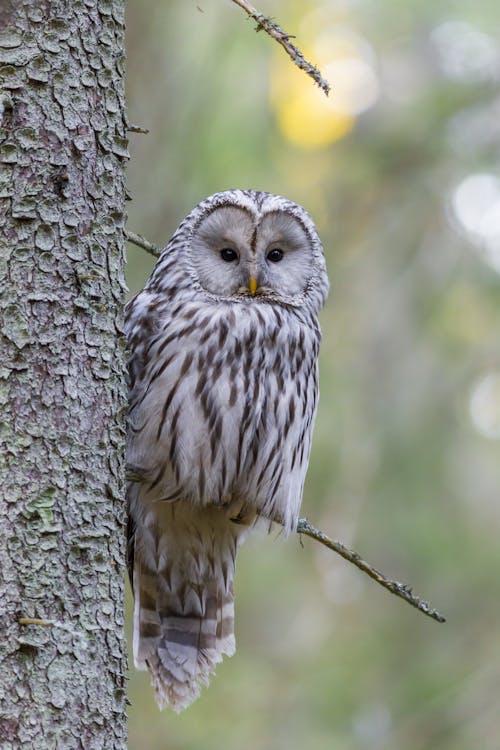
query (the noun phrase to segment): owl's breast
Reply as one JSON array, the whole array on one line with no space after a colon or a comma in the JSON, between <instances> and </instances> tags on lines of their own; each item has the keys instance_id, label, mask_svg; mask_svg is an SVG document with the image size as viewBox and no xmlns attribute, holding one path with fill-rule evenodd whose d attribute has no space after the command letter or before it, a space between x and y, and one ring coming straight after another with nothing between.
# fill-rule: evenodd
<instances>
[{"instance_id":1,"label":"owl's breast","mask_svg":"<svg viewBox=\"0 0 500 750\"><path fill-rule=\"evenodd\" d=\"M158 325L144 354L143 374L131 394L128 462L147 471L151 495L167 501L183 499L202 504L222 504L241 500L258 512L293 525L300 503L317 400L317 357L319 338L317 323L286 309L268 305L191 305L171 317L166 316Z\"/></svg>"}]
</instances>

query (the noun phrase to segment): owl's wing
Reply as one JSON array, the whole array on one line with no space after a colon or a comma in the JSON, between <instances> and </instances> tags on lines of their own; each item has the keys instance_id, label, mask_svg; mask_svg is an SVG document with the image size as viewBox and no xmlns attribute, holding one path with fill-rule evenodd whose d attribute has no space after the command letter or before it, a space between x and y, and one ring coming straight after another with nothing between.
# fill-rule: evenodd
<instances>
[{"instance_id":1,"label":"owl's wing","mask_svg":"<svg viewBox=\"0 0 500 750\"><path fill-rule=\"evenodd\" d=\"M181 314L157 323L157 331L149 340L148 350L139 351L136 347L136 358L140 360L140 367L130 367L133 374L128 421L129 430L127 464L135 468L148 486L150 499L173 501L181 498L200 504L223 504L229 500L234 489L236 477L243 467L245 456L255 432L255 411L249 407L253 346L246 349L242 343L238 321L232 310L222 306L205 306L194 303L186 306ZM239 434L241 425L245 426L244 435Z\"/></svg>"},{"instance_id":2,"label":"owl's wing","mask_svg":"<svg viewBox=\"0 0 500 750\"><path fill-rule=\"evenodd\" d=\"M130 513L127 517L126 536L126 562L130 585L133 586L134 553L135 523ZM127 493L130 491L130 484Z\"/></svg>"},{"instance_id":3,"label":"owl's wing","mask_svg":"<svg viewBox=\"0 0 500 750\"><path fill-rule=\"evenodd\" d=\"M249 479L247 493L255 499L259 514L281 523L289 531L296 526L310 454L312 436L318 401L318 375L317 358L319 343L319 329L305 328L292 321L279 334L270 367L265 373L265 401L261 409L261 416L251 450L248 454L246 464L246 475Z\"/></svg>"}]
</instances>

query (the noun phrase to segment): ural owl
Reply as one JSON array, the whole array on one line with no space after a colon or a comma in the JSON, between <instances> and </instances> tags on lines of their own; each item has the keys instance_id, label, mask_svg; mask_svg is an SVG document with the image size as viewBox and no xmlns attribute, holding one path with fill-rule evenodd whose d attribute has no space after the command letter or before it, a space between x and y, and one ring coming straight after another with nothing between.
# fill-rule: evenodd
<instances>
[{"instance_id":1,"label":"ural owl","mask_svg":"<svg viewBox=\"0 0 500 750\"><path fill-rule=\"evenodd\" d=\"M129 567L135 601L133 650L136 667L150 670L158 704L179 711L195 700L223 655L235 652L233 586L237 548L258 517L279 522L288 532L296 527L308 462L318 399L318 350L321 336L317 316L329 290L322 247L313 222L305 210L287 199L261 192L233 190L216 194L199 203L181 224L161 255L146 286L126 306L126 322L129 350L130 394L127 461L134 480L128 484L129 530Z\"/></svg>"}]
</instances>

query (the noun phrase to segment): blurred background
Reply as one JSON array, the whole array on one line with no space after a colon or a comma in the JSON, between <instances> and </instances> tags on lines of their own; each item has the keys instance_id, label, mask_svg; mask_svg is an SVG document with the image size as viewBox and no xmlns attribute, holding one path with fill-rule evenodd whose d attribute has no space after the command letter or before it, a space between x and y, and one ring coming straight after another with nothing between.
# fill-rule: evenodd
<instances>
[{"instance_id":1,"label":"blurred background","mask_svg":"<svg viewBox=\"0 0 500 750\"><path fill-rule=\"evenodd\" d=\"M150 129L149 135L131 135L129 228L164 246L181 219L206 195L232 187L255 188L282 194L304 205L315 219L325 247L332 290L322 315L321 400L302 512L317 526L351 546L389 576L408 583L449 618L440 626L387 593L354 568L311 540L256 535L240 551L236 579L236 656L220 665L209 690L183 715L157 711L147 675L130 669L130 750L336 750L460 750L500 748L500 458L500 281L500 48L498 0L258 0L259 9L277 20L332 83L329 100L285 57L285 52L228 0L147 0L128 4L128 102L130 122ZM152 261L143 250L128 246L130 292L139 290L152 269Z\"/></svg>"}]
</instances>

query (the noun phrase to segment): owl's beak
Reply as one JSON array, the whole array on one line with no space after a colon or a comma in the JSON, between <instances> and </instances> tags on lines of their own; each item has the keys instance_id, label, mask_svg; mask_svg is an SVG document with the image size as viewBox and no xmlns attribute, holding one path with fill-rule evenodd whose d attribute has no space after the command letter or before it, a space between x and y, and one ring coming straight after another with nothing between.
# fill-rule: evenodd
<instances>
[{"instance_id":1,"label":"owl's beak","mask_svg":"<svg viewBox=\"0 0 500 750\"><path fill-rule=\"evenodd\" d=\"M256 277L252 275L251 275L249 279L248 286L251 295L254 296L258 287L258 283Z\"/></svg>"}]
</instances>

